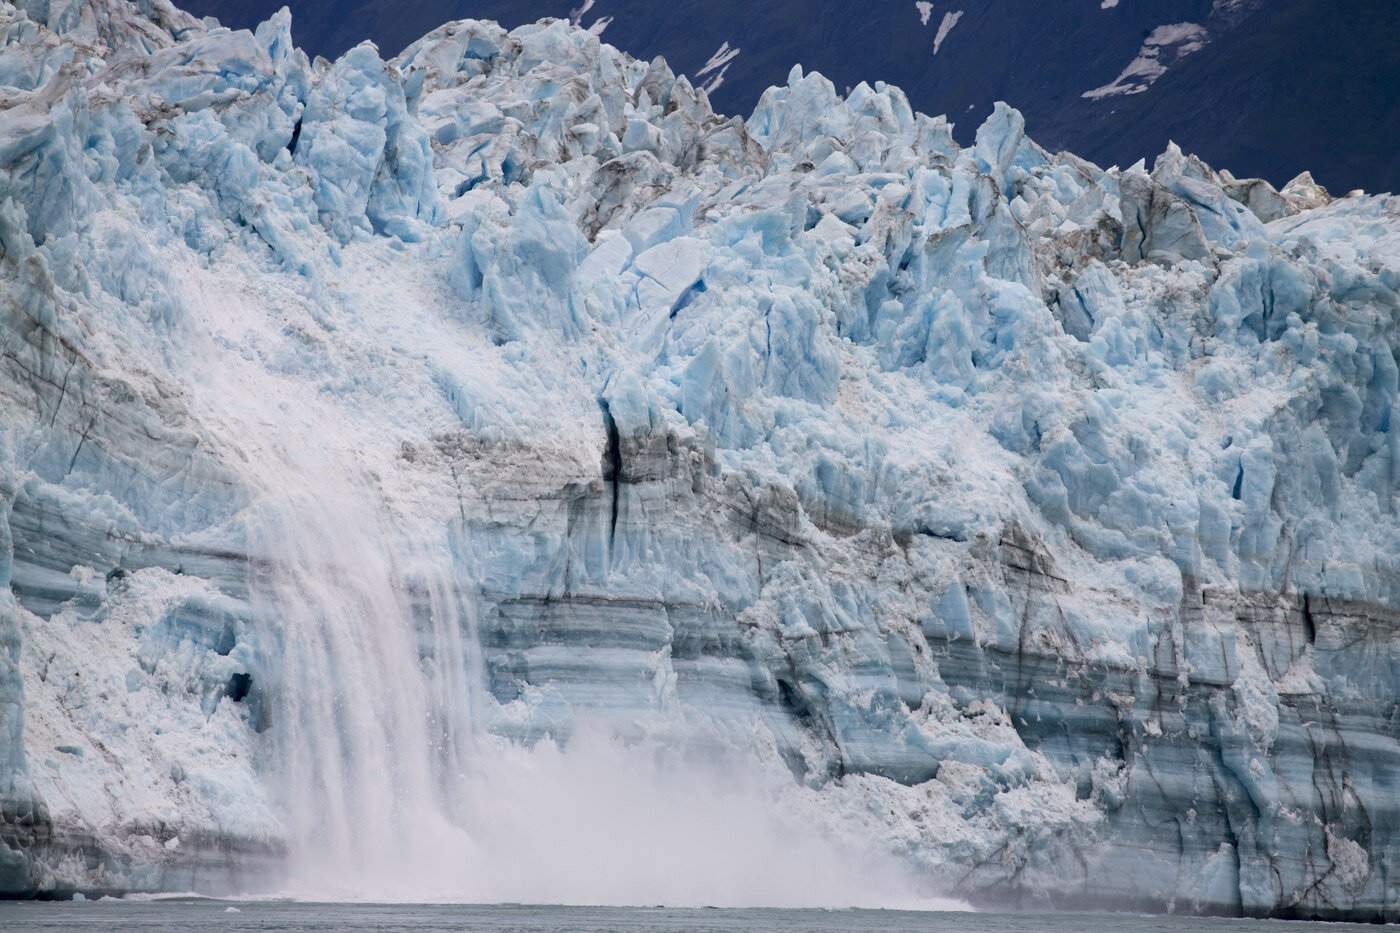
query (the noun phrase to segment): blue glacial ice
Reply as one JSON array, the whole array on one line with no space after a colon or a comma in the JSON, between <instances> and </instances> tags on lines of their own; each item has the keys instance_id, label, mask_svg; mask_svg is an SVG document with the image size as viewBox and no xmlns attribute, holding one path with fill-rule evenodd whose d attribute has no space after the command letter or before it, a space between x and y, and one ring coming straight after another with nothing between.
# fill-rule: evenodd
<instances>
[{"instance_id":1,"label":"blue glacial ice","mask_svg":"<svg viewBox=\"0 0 1400 933\"><path fill-rule=\"evenodd\" d=\"M945 119L914 113L897 87L860 85L846 94L798 67L745 118L725 118L663 61L640 62L561 20L506 30L473 20L444 25L386 63L368 43L329 63L296 50L285 10L250 34L193 19L161 0L8 0L0 5L0 581L0 893L267 889L288 877L369 891L397 870L411 894L460 898L715 902L715 891L667 884L730 864L737 903L855 899L844 852L933 894L987 901L1400 921L1390 873L1400 862L1400 635L1397 386L1400 202L1383 195L1333 199L1304 175L1282 190L1216 170L1172 147L1152 165L1104 169L1027 139L1021 114L1001 104L962 149ZM780 826L754 830L759 862L697 842L712 823L741 834L771 811L803 826L803 863ZM612 870L582 875L598 833L617 833ZM683 800L731 815L719 822L676 815ZM502 851L540 868L511 876ZM742 772L743 797L712 796Z\"/></svg>"}]
</instances>

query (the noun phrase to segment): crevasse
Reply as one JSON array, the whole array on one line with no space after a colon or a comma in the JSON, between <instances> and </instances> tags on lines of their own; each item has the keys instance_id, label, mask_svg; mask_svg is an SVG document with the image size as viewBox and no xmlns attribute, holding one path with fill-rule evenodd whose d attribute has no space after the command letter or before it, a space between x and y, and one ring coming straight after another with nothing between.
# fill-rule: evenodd
<instances>
[{"instance_id":1,"label":"crevasse","mask_svg":"<svg viewBox=\"0 0 1400 933\"><path fill-rule=\"evenodd\" d=\"M285 11L249 34L194 20L162 0L0 3L0 516L0 892L268 889L299 859L339 874L333 855L399 878L409 895L512 899L551 895L492 856L533 825L541 878L597 861L554 895L565 900L703 899L703 886L665 887L727 863L753 882L735 901L803 900L802 878L841 878L843 850L935 892L974 900L1398 920L1389 872L1397 854L1397 556L1395 403L1400 212L1390 196L1331 198L1304 176L1278 192L1169 149L1152 167L1103 168L1034 145L1018 112L1000 105L962 149L945 120L913 113L897 87L859 85L846 96L799 67L745 119L721 117L662 61L638 62L561 20L513 30L468 20L439 28L388 63L368 44L329 64L296 51ZM752 865L678 816L669 783L699 801L742 772L753 794L717 800L709 813L783 812L816 835ZM642 888L608 885L665 864ZM566 768L570 746L597 751Z\"/></svg>"}]
</instances>

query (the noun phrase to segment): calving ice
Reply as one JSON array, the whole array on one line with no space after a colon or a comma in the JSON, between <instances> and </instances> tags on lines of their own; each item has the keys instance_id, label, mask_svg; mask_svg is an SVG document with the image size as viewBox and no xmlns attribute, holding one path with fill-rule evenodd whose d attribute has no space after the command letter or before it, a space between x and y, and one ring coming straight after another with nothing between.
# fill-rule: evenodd
<instances>
[{"instance_id":1,"label":"calving ice","mask_svg":"<svg viewBox=\"0 0 1400 933\"><path fill-rule=\"evenodd\" d=\"M444 25L386 63L369 44L315 63L293 47L285 13L246 33L195 20L161 0L32 1L0 6L0 389L5 403L0 455L0 892L11 895L187 890L353 897L627 903L892 904L931 898L1397 920L1400 651L1397 384L1400 211L1388 196L1331 198L1304 176L1278 192L1170 149L1152 166L1107 169L1035 146L1016 111L999 106L967 149L885 84L838 93L798 68L745 119L721 117L662 61L639 62L562 20L507 31L473 20Z\"/></svg>"}]
</instances>

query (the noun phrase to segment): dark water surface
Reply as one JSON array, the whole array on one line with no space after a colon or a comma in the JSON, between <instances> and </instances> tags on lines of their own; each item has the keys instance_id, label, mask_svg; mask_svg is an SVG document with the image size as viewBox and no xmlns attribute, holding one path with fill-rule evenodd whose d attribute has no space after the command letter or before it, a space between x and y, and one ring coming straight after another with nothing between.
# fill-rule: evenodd
<instances>
[{"instance_id":1,"label":"dark water surface","mask_svg":"<svg viewBox=\"0 0 1400 933\"><path fill-rule=\"evenodd\" d=\"M664 933L739 931L747 933L844 933L848 931L885 931L893 933L1129 933L1343 933L1375 930L1373 926L1107 914L916 912L877 910L692 909L658 908L554 907L508 905L394 905L211 900L190 898L142 902L109 901L0 903L0 931L124 930L163 933L182 931L285 931L303 933L326 931L424 931L515 933L620 933L625 930Z\"/></svg>"}]
</instances>

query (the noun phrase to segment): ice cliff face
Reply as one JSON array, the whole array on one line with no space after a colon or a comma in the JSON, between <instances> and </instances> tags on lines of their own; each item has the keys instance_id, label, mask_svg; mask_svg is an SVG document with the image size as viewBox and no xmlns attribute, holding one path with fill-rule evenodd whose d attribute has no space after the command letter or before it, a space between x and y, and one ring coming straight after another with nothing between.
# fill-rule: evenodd
<instances>
[{"instance_id":1,"label":"ice cliff face","mask_svg":"<svg viewBox=\"0 0 1400 933\"><path fill-rule=\"evenodd\" d=\"M353 853L357 838L387 839L423 806L471 836L453 787L482 755L598 724L636 745L748 756L782 777L836 833L859 830L942 890L965 898L1398 920L1400 625L1400 429L1396 426L1400 205L1384 195L1332 201L1304 177L1280 193L1168 150L1153 168L1103 169L1035 146L1016 111L999 107L967 150L890 86L858 87L846 97L799 68L745 120L723 118L662 62L637 62L560 20L505 32L486 22L449 23L386 64L368 44L329 64L293 49L286 15L248 34L193 20L160 0L0 4L0 386L5 412L0 474L0 892L258 887L306 841Z\"/></svg>"}]
</instances>

